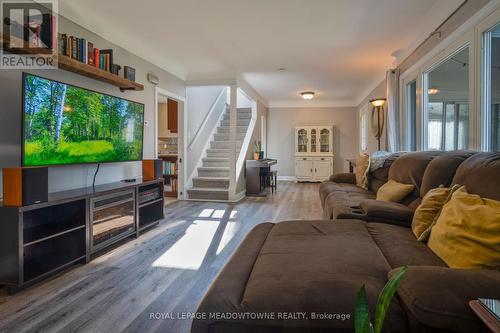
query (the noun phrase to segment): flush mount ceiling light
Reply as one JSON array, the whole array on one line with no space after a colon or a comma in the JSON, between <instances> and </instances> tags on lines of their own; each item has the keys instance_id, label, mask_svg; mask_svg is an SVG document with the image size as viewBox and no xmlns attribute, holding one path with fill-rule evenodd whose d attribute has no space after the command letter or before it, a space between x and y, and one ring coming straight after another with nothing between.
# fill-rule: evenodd
<instances>
[{"instance_id":1,"label":"flush mount ceiling light","mask_svg":"<svg viewBox=\"0 0 500 333\"><path fill-rule=\"evenodd\" d=\"M439 89L435 88L431 88L429 89L428 90L428 94L430 95L434 95L439 93L440 91Z\"/></svg>"},{"instance_id":2,"label":"flush mount ceiling light","mask_svg":"<svg viewBox=\"0 0 500 333\"><path fill-rule=\"evenodd\" d=\"M302 92L301 94L302 98L306 100L310 100L314 98L315 94L314 92Z\"/></svg>"}]
</instances>

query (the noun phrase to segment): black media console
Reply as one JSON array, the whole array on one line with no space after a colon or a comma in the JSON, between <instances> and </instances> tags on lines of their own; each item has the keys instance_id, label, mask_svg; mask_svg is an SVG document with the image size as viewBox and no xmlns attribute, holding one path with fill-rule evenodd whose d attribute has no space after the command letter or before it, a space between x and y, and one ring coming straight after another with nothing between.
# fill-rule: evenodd
<instances>
[{"instance_id":1,"label":"black media console","mask_svg":"<svg viewBox=\"0 0 500 333\"><path fill-rule=\"evenodd\" d=\"M158 223L164 216L163 179L150 181L122 182L51 193L47 202L21 207L0 206L0 284L9 286L12 291L31 285L76 263L87 263L100 252L117 242L131 236L138 237L140 232Z\"/></svg>"}]
</instances>

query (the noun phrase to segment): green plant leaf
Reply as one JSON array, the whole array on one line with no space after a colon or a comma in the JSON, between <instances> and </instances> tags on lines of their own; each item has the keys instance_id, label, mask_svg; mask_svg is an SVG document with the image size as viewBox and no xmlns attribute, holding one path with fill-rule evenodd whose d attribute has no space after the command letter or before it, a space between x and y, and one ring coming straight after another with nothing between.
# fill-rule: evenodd
<instances>
[{"instance_id":1,"label":"green plant leaf","mask_svg":"<svg viewBox=\"0 0 500 333\"><path fill-rule=\"evenodd\" d=\"M375 317L375 325L374 332L379 333L382 331L382 327L385 319L386 314L390 305L391 300L396 292L399 285L402 280L408 269L408 266L405 266L397 272L386 284L380 294L377 303Z\"/></svg>"},{"instance_id":2,"label":"green plant leaf","mask_svg":"<svg viewBox=\"0 0 500 333\"><path fill-rule=\"evenodd\" d=\"M355 323L355 333L368 333L372 332L370 320L370 316L367 303L366 292L364 284L360 289L358 293L354 319Z\"/></svg>"}]
</instances>

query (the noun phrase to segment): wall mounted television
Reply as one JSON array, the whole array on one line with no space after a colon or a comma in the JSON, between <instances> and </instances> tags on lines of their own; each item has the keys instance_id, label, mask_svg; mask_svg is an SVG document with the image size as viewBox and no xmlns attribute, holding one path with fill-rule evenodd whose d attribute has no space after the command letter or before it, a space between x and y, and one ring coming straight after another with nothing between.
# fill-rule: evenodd
<instances>
[{"instance_id":1,"label":"wall mounted television","mask_svg":"<svg viewBox=\"0 0 500 333\"><path fill-rule=\"evenodd\" d=\"M117 97L93 91L34 75L23 73L23 123L22 162L23 166L43 166L77 164L135 161L141 160L143 151L144 111L144 105Z\"/></svg>"}]
</instances>

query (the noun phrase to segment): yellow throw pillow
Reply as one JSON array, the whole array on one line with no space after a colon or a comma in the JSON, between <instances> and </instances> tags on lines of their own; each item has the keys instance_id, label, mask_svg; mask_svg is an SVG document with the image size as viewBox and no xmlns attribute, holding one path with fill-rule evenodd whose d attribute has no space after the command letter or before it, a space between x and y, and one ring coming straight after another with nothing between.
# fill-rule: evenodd
<instances>
[{"instance_id":1,"label":"yellow throw pillow","mask_svg":"<svg viewBox=\"0 0 500 333\"><path fill-rule=\"evenodd\" d=\"M380 187L377 193L376 199L382 201L387 201L398 202L402 201L405 197L413 191L415 185L409 184L405 184L399 183L393 180L390 180Z\"/></svg>"},{"instance_id":2,"label":"yellow throw pillow","mask_svg":"<svg viewBox=\"0 0 500 333\"><path fill-rule=\"evenodd\" d=\"M423 198L421 203L414 212L412 223L412 230L418 241L427 241L429 237L431 229L436 222L443 206L451 199L451 195L460 187L456 185L451 188L447 188L441 187L429 190Z\"/></svg>"},{"instance_id":3,"label":"yellow throw pillow","mask_svg":"<svg viewBox=\"0 0 500 333\"><path fill-rule=\"evenodd\" d=\"M462 187L454 192L449 202L445 204L437 221L431 232L428 244L429 248L445 262L450 268L477 268L500 269L500 201L482 198L477 195L467 193L466 188Z\"/></svg>"},{"instance_id":4,"label":"yellow throw pillow","mask_svg":"<svg viewBox=\"0 0 500 333\"><path fill-rule=\"evenodd\" d=\"M370 164L370 159L369 155L365 154L362 154L357 157L356 162L356 170L355 174L356 178L356 185L361 187L365 189L368 189L368 172Z\"/></svg>"}]
</instances>

